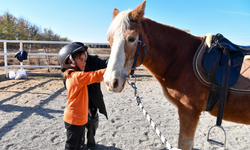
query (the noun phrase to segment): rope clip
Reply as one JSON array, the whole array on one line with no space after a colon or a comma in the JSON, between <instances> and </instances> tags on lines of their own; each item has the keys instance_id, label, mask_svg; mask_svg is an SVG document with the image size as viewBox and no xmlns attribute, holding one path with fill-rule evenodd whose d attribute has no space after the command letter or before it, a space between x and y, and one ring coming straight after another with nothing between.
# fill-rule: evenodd
<instances>
[{"instance_id":1,"label":"rope clip","mask_svg":"<svg viewBox=\"0 0 250 150\"><path fill-rule=\"evenodd\" d=\"M134 81L134 82L129 82L130 77L128 76L126 77L127 81L127 82L134 90L134 95L136 98L137 94L137 88L135 83L136 83L136 76L133 74L135 80Z\"/></svg>"}]
</instances>

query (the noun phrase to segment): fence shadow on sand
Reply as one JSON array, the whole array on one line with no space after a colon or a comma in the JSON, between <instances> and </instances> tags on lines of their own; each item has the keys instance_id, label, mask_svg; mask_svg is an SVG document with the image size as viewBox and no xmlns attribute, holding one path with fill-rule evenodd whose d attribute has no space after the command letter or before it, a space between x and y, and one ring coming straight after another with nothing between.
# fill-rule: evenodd
<instances>
[{"instance_id":1,"label":"fence shadow on sand","mask_svg":"<svg viewBox=\"0 0 250 150\"><path fill-rule=\"evenodd\" d=\"M0 139L7 133L11 131L14 127L15 126L22 122L22 121L26 119L34 113L38 113L37 114L47 118L50 119L55 118L49 114L52 113L63 113L63 111L61 110L56 110L45 108L43 108L44 105L48 103L54 99L64 91L65 91L65 88L64 87L60 89L55 92L47 98L42 101L37 105L33 107L24 107L16 105L7 104L3 104L6 102L14 98L31 91L38 87L55 80L56 79L51 79L49 80L41 83L31 87L27 89L17 93L13 95L8 98L4 99L0 101L0 110L4 112L12 112L17 111L22 113L15 118L14 118L6 124L1 127L0 130Z\"/></svg>"}]
</instances>

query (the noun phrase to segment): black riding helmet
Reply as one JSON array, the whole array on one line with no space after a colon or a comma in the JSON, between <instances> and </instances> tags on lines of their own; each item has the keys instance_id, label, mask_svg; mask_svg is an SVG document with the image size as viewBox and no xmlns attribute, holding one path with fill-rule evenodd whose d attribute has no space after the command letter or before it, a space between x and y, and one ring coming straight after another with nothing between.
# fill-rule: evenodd
<instances>
[{"instance_id":1,"label":"black riding helmet","mask_svg":"<svg viewBox=\"0 0 250 150\"><path fill-rule=\"evenodd\" d=\"M83 44L80 45L75 43L70 43L72 44L69 44L65 46L59 51L58 58L60 64L62 68L66 69L70 68L74 68L76 64L75 63L75 62L72 57L72 54L77 53L75 52L81 51L85 52L85 56L87 57L87 51L88 47ZM68 59L70 59L72 63L70 64L66 63L68 62Z\"/></svg>"}]
</instances>

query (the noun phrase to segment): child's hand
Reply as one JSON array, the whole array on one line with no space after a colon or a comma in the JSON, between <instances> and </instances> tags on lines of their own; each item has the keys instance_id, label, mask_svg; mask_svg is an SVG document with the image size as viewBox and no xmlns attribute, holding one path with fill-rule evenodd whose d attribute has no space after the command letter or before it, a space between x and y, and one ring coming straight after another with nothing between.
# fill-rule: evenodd
<instances>
[{"instance_id":1,"label":"child's hand","mask_svg":"<svg viewBox=\"0 0 250 150\"><path fill-rule=\"evenodd\" d=\"M88 113L91 118L92 116L90 109L88 109Z\"/></svg>"}]
</instances>

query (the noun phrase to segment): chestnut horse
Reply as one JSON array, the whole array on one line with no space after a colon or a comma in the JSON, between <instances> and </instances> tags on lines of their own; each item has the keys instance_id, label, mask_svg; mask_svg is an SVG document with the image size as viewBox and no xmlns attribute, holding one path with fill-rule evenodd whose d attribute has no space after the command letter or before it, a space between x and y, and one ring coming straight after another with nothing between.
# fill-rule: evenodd
<instances>
[{"instance_id":1,"label":"chestnut horse","mask_svg":"<svg viewBox=\"0 0 250 150\"><path fill-rule=\"evenodd\" d=\"M166 97L177 106L180 123L179 133L178 148L185 150L193 149L195 133L201 112L205 109L209 92L209 87L205 86L198 80L193 71L192 61L197 49L205 37L194 36L186 32L176 28L156 22L144 16L146 0L144 2L131 11L130 10L121 12L115 8L113 12L113 20L108 31L108 40L111 46L111 53L104 79L108 89L115 92L120 92L123 90L126 79L130 72L133 64L140 34L142 35L143 42L141 46L136 64L137 67L142 63L145 67L160 83ZM240 94L229 92L224 111L223 120L246 124L250 124L250 95L244 94ZM210 114L217 117L218 106L218 102ZM143 44L144 42L149 52L143 49Z\"/></svg>"}]
</instances>

